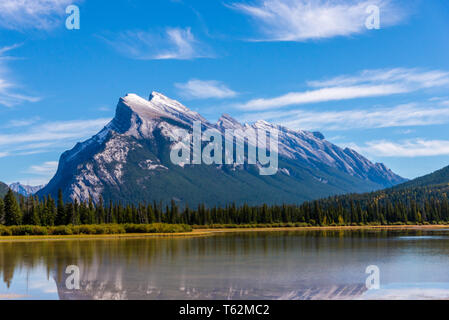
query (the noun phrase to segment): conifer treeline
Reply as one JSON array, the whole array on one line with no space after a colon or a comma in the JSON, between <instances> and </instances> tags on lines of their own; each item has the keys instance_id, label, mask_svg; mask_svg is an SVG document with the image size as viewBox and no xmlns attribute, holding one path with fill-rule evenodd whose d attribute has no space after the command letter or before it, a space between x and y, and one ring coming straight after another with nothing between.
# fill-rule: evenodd
<instances>
[{"instance_id":1,"label":"conifer treeline","mask_svg":"<svg viewBox=\"0 0 449 320\"><path fill-rule=\"evenodd\" d=\"M262 224L285 223L305 223L311 225L387 224L400 223L444 223L449 222L449 206L448 202L449 184L436 187L401 190L392 189L366 194L358 194L339 196L304 203L300 205L251 206L245 205L241 206L231 205L224 208L206 208L203 204L194 209L186 207L181 209L173 200L171 205L163 206L159 203L132 205L126 205L110 202L105 204L101 198L96 205L91 200L86 203L72 202L64 203L61 191L56 202L50 195L41 200L36 197L21 197L17 200L11 189L0 203L0 225L39 225L43 226L115 223L120 224L128 223L137 224L144 224L161 222L175 224L203 225L222 224Z\"/></svg>"}]
</instances>

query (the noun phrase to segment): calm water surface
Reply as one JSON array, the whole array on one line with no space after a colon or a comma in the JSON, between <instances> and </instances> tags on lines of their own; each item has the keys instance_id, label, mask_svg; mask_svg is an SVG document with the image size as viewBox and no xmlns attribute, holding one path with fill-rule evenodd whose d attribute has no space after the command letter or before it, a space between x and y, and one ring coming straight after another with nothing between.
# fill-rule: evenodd
<instances>
[{"instance_id":1,"label":"calm water surface","mask_svg":"<svg viewBox=\"0 0 449 320\"><path fill-rule=\"evenodd\" d=\"M0 243L0 299L404 299L449 298L449 230L403 231L322 231L235 233L196 238L57 241ZM365 271L368 265L377 265L380 270L380 290L367 290L365 284L368 275ZM66 286L66 267L74 264L80 269L80 290L69 290Z\"/></svg>"}]
</instances>

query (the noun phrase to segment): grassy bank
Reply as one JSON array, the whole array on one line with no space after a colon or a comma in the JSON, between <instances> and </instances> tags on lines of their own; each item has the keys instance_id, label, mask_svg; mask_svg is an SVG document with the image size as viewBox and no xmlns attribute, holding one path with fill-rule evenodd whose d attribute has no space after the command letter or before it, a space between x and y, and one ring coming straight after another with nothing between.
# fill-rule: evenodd
<instances>
[{"instance_id":1,"label":"grassy bank","mask_svg":"<svg viewBox=\"0 0 449 320\"><path fill-rule=\"evenodd\" d=\"M248 227L242 228L238 227L234 228L211 228L203 227L193 230L192 234L200 233L207 234L246 232L270 232L293 231L348 231L371 230L416 230L449 229L448 224L426 225L407 225L403 224L401 225L383 225L345 226L319 226L297 227L283 227L279 226L275 227L270 227L266 226L262 227Z\"/></svg>"},{"instance_id":2,"label":"grassy bank","mask_svg":"<svg viewBox=\"0 0 449 320\"><path fill-rule=\"evenodd\" d=\"M198 237L211 236L224 233L247 232L272 232L295 231L348 231L371 230L415 230L448 229L448 224L422 224L418 225L406 224L382 225L360 225L338 226L286 226L286 224L237 225L196 226L193 228L187 225L179 225L155 224L153 225L118 225L121 226L128 226L128 228L120 228L116 230L125 230L119 233L107 232L100 232L97 227L109 228L109 232L112 226L117 225L89 225L89 232L81 232L76 226L66 226L73 228L71 233L62 233L44 234L36 234L17 232L18 227L8 227L16 230L16 235L7 235L0 236L0 242L56 241L63 240L97 240L143 238L178 237ZM159 226L159 229L154 229L154 225ZM5 227L0 226L0 230Z\"/></svg>"},{"instance_id":3,"label":"grassy bank","mask_svg":"<svg viewBox=\"0 0 449 320\"><path fill-rule=\"evenodd\" d=\"M56 236L79 235L108 235L131 234L145 234L162 233L166 234L177 233L184 233L192 231L192 227L184 224L173 224L156 223L152 224L111 224L89 225L78 225L56 226L47 227L45 226L31 226L27 225L21 226L0 226L0 237L17 236Z\"/></svg>"}]
</instances>

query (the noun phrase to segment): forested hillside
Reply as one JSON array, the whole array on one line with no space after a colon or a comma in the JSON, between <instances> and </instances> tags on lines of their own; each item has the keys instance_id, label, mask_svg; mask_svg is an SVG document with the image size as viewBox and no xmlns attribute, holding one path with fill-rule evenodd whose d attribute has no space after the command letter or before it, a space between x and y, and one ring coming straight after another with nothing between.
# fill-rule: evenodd
<instances>
[{"instance_id":1,"label":"forested hillside","mask_svg":"<svg viewBox=\"0 0 449 320\"><path fill-rule=\"evenodd\" d=\"M255 206L230 204L224 207L207 207L203 204L193 209L188 207L180 208L174 200L168 207L156 202L136 205L110 202L104 204L102 199L95 205L91 199L86 202L64 202L61 190L56 201L49 196L40 200L36 197L19 197L19 203L10 191L0 203L0 222L9 225L42 225L46 226L114 223L123 224L127 223L144 224L160 222L174 224L205 225L273 225L277 224L302 225L347 225L388 224L432 224L449 222L449 180L446 168L430 175L406 183L396 187L370 193L342 195L298 204L289 204L270 206L266 204Z\"/></svg>"},{"instance_id":2,"label":"forested hillside","mask_svg":"<svg viewBox=\"0 0 449 320\"><path fill-rule=\"evenodd\" d=\"M0 182L0 197L4 197L6 194L9 188L8 185L4 184L6 183Z\"/></svg>"},{"instance_id":3,"label":"forested hillside","mask_svg":"<svg viewBox=\"0 0 449 320\"><path fill-rule=\"evenodd\" d=\"M395 189L400 189L413 187L428 186L433 186L443 184L449 184L449 166L448 166L435 172L418 178L404 183L396 186Z\"/></svg>"}]
</instances>

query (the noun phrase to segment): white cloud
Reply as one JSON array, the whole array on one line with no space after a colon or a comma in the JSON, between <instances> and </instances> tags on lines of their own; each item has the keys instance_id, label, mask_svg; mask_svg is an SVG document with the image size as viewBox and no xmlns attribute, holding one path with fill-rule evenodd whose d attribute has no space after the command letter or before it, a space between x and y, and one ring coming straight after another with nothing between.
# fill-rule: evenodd
<instances>
[{"instance_id":1,"label":"white cloud","mask_svg":"<svg viewBox=\"0 0 449 320\"><path fill-rule=\"evenodd\" d=\"M25 127L34 124L40 120L40 118L38 117L31 117L33 118L23 119L10 120L4 127L6 128Z\"/></svg>"},{"instance_id":2,"label":"white cloud","mask_svg":"<svg viewBox=\"0 0 449 320\"><path fill-rule=\"evenodd\" d=\"M26 102L36 102L41 99L38 97L34 97L19 93L17 93L17 89L18 85L11 80L11 76L9 71L5 63L6 59L7 61L11 57L4 55L8 52L20 46L18 43L14 45L0 48L0 105L8 107L12 107L20 104Z\"/></svg>"},{"instance_id":3,"label":"white cloud","mask_svg":"<svg viewBox=\"0 0 449 320\"><path fill-rule=\"evenodd\" d=\"M18 127L14 132L0 133L0 147L4 153L8 153L4 156L10 156L25 155L41 153L57 148L66 147L70 147L74 143L91 136L96 133L110 121L110 119L94 119L92 120L78 120L70 121L48 122L30 127L24 126L21 131Z\"/></svg>"},{"instance_id":4,"label":"white cloud","mask_svg":"<svg viewBox=\"0 0 449 320\"><path fill-rule=\"evenodd\" d=\"M387 84L395 84L412 89L437 87L447 85L449 84L449 72L438 70L422 70L415 68L408 69L406 68L395 68L391 69L387 69L365 70L356 75L347 75L335 77L327 80L315 81L309 81L308 85L312 87L317 87L321 88L326 87L340 87L358 85Z\"/></svg>"},{"instance_id":5,"label":"white cloud","mask_svg":"<svg viewBox=\"0 0 449 320\"><path fill-rule=\"evenodd\" d=\"M31 172L37 174L43 174L54 173L56 169L58 166L58 161L47 161L40 165L31 166L29 172Z\"/></svg>"},{"instance_id":6,"label":"white cloud","mask_svg":"<svg viewBox=\"0 0 449 320\"><path fill-rule=\"evenodd\" d=\"M28 168L25 172L27 175L27 181L22 183L29 185L43 185L47 183L55 174L58 167L58 161L48 161L38 165L33 165Z\"/></svg>"},{"instance_id":7,"label":"white cloud","mask_svg":"<svg viewBox=\"0 0 449 320\"><path fill-rule=\"evenodd\" d=\"M129 31L123 32L115 36L107 37L102 37L105 41L121 54L134 59L149 60L164 60L168 59L187 60L198 58L209 58L213 57L212 52L205 45L195 38L190 28L168 28L161 32Z\"/></svg>"},{"instance_id":8,"label":"white cloud","mask_svg":"<svg viewBox=\"0 0 449 320\"><path fill-rule=\"evenodd\" d=\"M337 0L333 1L315 0L257 0L254 4L234 3L229 6L251 17L256 23L263 35L262 41L304 41L312 39L320 39L359 34L368 31L365 25L366 20L370 15L366 9L371 5L379 6L381 28L397 24L405 17L404 11L397 8L388 0L371 0L367 1L353 0Z\"/></svg>"},{"instance_id":9,"label":"white cloud","mask_svg":"<svg viewBox=\"0 0 449 320\"><path fill-rule=\"evenodd\" d=\"M181 95L187 98L197 99L220 98L230 98L236 96L237 94L236 92L230 89L224 84L218 81L212 80L205 81L201 80L193 79L185 83L176 83L175 85L179 90Z\"/></svg>"},{"instance_id":10,"label":"white cloud","mask_svg":"<svg viewBox=\"0 0 449 320\"><path fill-rule=\"evenodd\" d=\"M368 142L363 146L359 146L355 144L351 144L350 147L362 153L368 154L379 157L419 157L434 156L449 155L449 140L428 140L419 138L421 139L406 140L398 142L394 142L386 140L372 141Z\"/></svg>"},{"instance_id":11,"label":"white cloud","mask_svg":"<svg viewBox=\"0 0 449 320\"><path fill-rule=\"evenodd\" d=\"M426 105L412 104L394 106L393 108L381 108L370 110L357 109L338 111L317 111L297 110L269 112L264 112L244 115L244 120L251 121L263 119L281 124L290 128L309 130L317 130L321 129L332 130L346 130L362 128L376 128L399 127L434 125L449 123L449 107L443 108L437 108Z\"/></svg>"},{"instance_id":12,"label":"white cloud","mask_svg":"<svg viewBox=\"0 0 449 320\"><path fill-rule=\"evenodd\" d=\"M48 30L54 28L59 25L63 26L63 18L65 14L65 8L69 5L81 2L80 0L2 0L0 3L0 27L6 29L23 31L28 29L41 30Z\"/></svg>"},{"instance_id":13,"label":"white cloud","mask_svg":"<svg viewBox=\"0 0 449 320\"><path fill-rule=\"evenodd\" d=\"M237 108L245 110L265 110L275 108L279 108L294 105L361 98L387 96L391 95L411 92L424 89L446 86L449 86L449 72L437 70L429 71L424 71L416 69L395 68L397 69L375 70L366 70L354 76L341 76L327 80L321 81L312 81L308 82L308 86L314 89L301 92L292 92L278 97L265 99L255 99L236 106Z\"/></svg>"},{"instance_id":14,"label":"white cloud","mask_svg":"<svg viewBox=\"0 0 449 320\"><path fill-rule=\"evenodd\" d=\"M394 94L403 93L407 92L406 88L394 85L376 85L372 86L358 86L342 87L324 88L316 90L312 90L303 92L292 92L278 97L267 99L254 99L237 107L240 109L247 110L265 110L273 108L279 108L287 106L331 101L346 100L360 98L386 96Z\"/></svg>"},{"instance_id":15,"label":"white cloud","mask_svg":"<svg viewBox=\"0 0 449 320\"><path fill-rule=\"evenodd\" d=\"M21 46L23 44L18 43L16 44L12 44L14 45L7 46L0 48L0 60L5 60L10 58L11 57L5 56L4 55L4 54L12 50Z\"/></svg>"}]
</instances>

